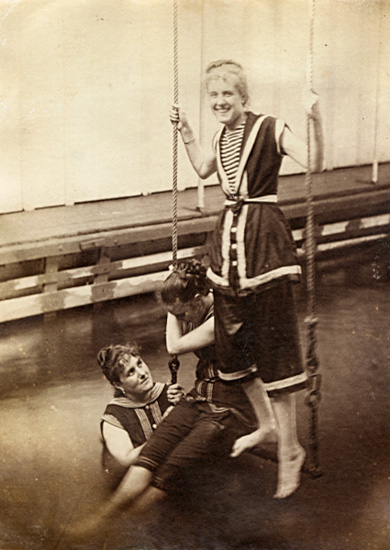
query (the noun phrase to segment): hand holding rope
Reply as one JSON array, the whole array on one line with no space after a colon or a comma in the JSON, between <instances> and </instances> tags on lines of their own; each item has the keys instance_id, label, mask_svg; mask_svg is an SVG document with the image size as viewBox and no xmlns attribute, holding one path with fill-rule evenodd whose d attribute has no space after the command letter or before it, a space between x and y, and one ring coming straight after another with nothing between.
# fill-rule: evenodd
<instances>
[{"instance_id":1,"label":"hand holding rope","mask_svg":"<svg viewBox=\"0 0 390 550\"><path fill-rule=\"evenodd\" d=\"M176 355L171 357L173 358L169 361L169 367L171 374L171 384L176 384L177 382L177 375L180 365L180 363Z\"/></svg>"},{"instance_id":2,"label":"hand holding rope","mask_svg":"<svg viewBox=\"0 0 390 550\"><path fill-rule=\"evenodd\" d=\"M178 231L177 230L177 197L178 191L177 187L178 173L178 147L177 124L173 124L173 155L172 178L173 183L172 200L172 252L173 268L177 268ZM178 7L177 0L173 0L173 64L174 80L173 84L174 88L174 104L178 105ZM171 374L171 384L177 384L177 374L180 364L177 356L173 356L169 363L168 363Z\"/></svg>"}]
</instances>

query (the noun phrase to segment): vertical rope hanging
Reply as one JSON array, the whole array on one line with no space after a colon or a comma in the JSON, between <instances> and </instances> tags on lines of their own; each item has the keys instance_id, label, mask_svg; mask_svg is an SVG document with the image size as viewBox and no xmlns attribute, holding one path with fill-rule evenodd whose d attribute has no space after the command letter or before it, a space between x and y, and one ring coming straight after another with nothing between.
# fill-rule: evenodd
<instances>
[{"instance_id":1,"label":"vertical rope hanging","mask_svg":"<svg viewBox=\"0 0 390 550\"><path fill-rule=\"evenodd\" d=\"M178 168L178 144L177 125L173 124L173 155L172 178L173 185L172 198L172 244L173 266L176 267L177 261L177 250L178 246L177 229L177 190ZM174 77L173 84L173 98L174 104L178 104L178 7L177 0L173 0L173 73Z\"/></svg>"},{"instance_id":2,"label":"vertical rope hanging","mask_svg":"<svg viewBox=\"0 0 390 550\"><path fill-rule=\"evenodd\" d=\"M173 140L173 153L172 176L173 187L172 192L172 261L174 269L177 265L177 251L178 247L177 222L177 197L178 191L177 187L178 171L178 144L177 125L174 123L172 136ZM173 0L173 78L173 98L174 104L178 104L178 5L177 0ZM180 364L180 362L175 354L168 363L171 374L171 384L177 384L177 374Z\"/></svg>"},{"instance_id":3,"label":"vertical rope hanging","mask_svg":"<svg viewBox=\"0 0 390 550\"><path fill-rule=\"evenodd\" d=\"M320 389L321 383L321 376L318 372L319 364L316 352L316 329L318 322L316 315L315 298L316 294L315 283L315 257L316 247L313 200L311 161L311 125L310 116L307 114L307 169L305 180L307 210L306 225L306 240L305 238L307 273L307 315L306 320L308 345L306 361L306 366L309 377L309 388L306 398L306 404L311 408L310 437L310 462L309 469L314 478L322 475L319 464L318 421L318 407L321 397ZM313 92L313 61L314 39L315 0L311 0L308 72L308 85Z\"/></svg>"},{"instance_id":4,"label":"vertical rope hanging","mask_svg":"<svg viewBox=\"0 0 390 550\"><path fill-rule=\"evenodd\" d=\"M378 138L379 116L379 100L380 94L381 64L382 60L381 57L382 47L381 49L382 41L382 5L380 2L379 7L378 39L377 59L376 82L376 95L375 106L374 129L374 144L373 151L372 174L371 181L374 185L378 183Z\"/></svg>"}]
</instances>

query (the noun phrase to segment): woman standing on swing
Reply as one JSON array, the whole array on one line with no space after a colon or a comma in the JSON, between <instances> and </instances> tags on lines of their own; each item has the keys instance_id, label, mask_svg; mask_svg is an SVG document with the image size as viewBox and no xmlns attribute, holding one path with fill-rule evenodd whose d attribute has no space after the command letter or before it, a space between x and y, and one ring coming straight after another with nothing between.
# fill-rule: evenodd
<instances>
[{"instance_id":1,"label":"woman standing on swing","mask_svg":"<svg viewBox=\"0 0 390 550\"><path fill-rule=\"evenodd\" d=\"M194 134L185 112L175 104L171 111L171 122L176 123L192 165L200 178L204 179L216 172L226 199L210 243L210 267L207 275L214 291L215 307L215 343L220 378L227 383L241 385L254 409L258 424L257 430L238 439L233 446L232 457L259 444L278 440L278 485L274 498L286 498L298 488L305 453L297 438L295 392L304 388L308 381L302 365L298 327L291 283L299 280L301 270L297 260L294 241L288 223L276 203L279 170L284 155L288 155L304 167L307 163L307 146L296 137L282 120L268 115L257 115L247 110L248 90L246 78L242 66L232 60L220 60L210 64L206 70L204 82L211 109L222 127L213 140L213 151L208 156L202 149ZM316 151L313 171L321 171L323 161L321 124L316 95L311 91L307 98L309 115L314 125Z\"/></svg>"}]
</instances>

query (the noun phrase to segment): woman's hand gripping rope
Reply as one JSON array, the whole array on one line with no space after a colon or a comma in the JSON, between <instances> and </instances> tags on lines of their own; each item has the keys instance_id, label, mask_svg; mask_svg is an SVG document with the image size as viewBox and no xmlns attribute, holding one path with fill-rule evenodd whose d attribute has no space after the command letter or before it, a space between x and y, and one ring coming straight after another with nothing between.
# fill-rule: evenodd
<instances>
[{"instance_id":1,"label":"woman's hand gripping rope","mask_svg":"<svg viewBox=\"0 0 390 550\"><path fill-rule=\"evenodd\" d=\"M185 396L185 392L183 388L180 384L176 383L174 384L170 384L168 388L167 393L168 401L174 405L175 405Z\"/></svg>"},{"instance_id":2,"label":"woman's hand gripping rope","mask_svg":"<svg viewBox=\"0 0 390 550\"><path fill-rule=\"evenodd\" d=\"M319 120L320 116L319 105L319 95L314 91L307 85L305 85L302 90L301 95L301 102L304 108L307 115L313 120Z\"/></svg>"}]
</instances>

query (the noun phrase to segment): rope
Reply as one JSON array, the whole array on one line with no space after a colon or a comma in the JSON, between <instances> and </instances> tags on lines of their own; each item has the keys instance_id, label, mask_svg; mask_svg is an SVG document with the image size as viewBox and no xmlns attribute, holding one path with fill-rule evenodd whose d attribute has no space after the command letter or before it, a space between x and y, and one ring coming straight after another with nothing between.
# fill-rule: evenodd
<instances>
[{"instance_id":1,"label":"rope","mask_svg":"<svg viewBox=\"0 0 390 550\"><path fill-rule=\"evenodd\" d=\"M380 83L380 79L382 55L381 54L382 50L381 46L382 42L382 6L383 5L379 4L379 12L378 35L377 63L376 80L376 100L375 107L374 130L374 142L373 153L372 174L371 181L374 185L378 183L378 137L379 115L379 101Z\"/></svg>"},{"instance_id":2,"label":"rope","mask_svg":"<svg viewBox=\"0 0 390 550\"><path fill-rule=\"evenodd\" d=\"M171 384L176 384L177 382L177 373L179 369L180 365L180 363L177 357L178 356L173 356L169 363L168 363L171 374Z\"/></svg>"},{"instance_id":3,"label":"rope","mask_svg":"<svg viewBox=\"0 0 390 550\"><path fill-rule=\"evenodd\" d=\"M305 244L306 248L307 277L307 292L308 296L307 315L305 322L307 326L308 347L306 361L306 367L309 377L309 387L305 401L311 410L310 435L310 465L309 470L314 478L322 475L319 463L318 418L318 408L321 397L320 389L321 385L321 375L317 372L319 368L319 363L316 352L316 330L318 322L316 315L315 262L316 245L313 200L311 158L311 121L308 113L306 126L307 136L307 170L305 178L306 197L307 207ZM315 5L315 0L311 1L308 74L307 78L311 92L313 89L313 64Z\"/></svg>"},{"instance_id":4,"label":"rope","mask_svg":"<svg viewBox=\"0 0 390 550\"><path fill-rule=\"evenodd\" d=\"M178 190L177 186L178 174L178 140L177 125L173 124L173 153L172 176L173 187L172 194L172 261L174 269L177 265L178 234L177 227L177 200ZM173 77L173 88L174 104L178 104L178 87L179 89L178 80L178 4L177 0L173 0ZM169 362L169 368L171 372L171 384L177 384L177 374L180 364L180 363L176 355L171 358Z\"/></svg>"},{"instance_id":5,"label":"rope","mask_svg":"<svg viewBox=\"0 0 390 550\"><path fill-rule=\"evenodd\" d=\"M178 246L177 227L177 198L178 160L178 144L177 125L173 124L173 155L172 178L173 183L172 202L172 244L173 266L175 267L177 263L177 250ZM174 104L178 104L178 7L177 0L173 0L173 63L174 83L173 81L174 89Z\"/></svg>"}]
</instances>

